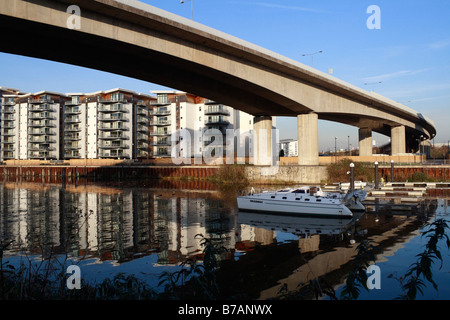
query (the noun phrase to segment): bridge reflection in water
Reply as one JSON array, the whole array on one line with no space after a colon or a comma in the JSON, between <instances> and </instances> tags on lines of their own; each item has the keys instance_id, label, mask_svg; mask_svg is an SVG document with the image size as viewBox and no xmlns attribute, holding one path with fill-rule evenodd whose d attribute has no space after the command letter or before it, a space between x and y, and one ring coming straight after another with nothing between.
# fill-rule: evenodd
<instances>
[{"instance_id":1,"label":"bridge reflection in water","mask_svg":"<svg viewBox=\"0 0 450 320\"><path fill-rule=\"evenodd\" d=\"M160 270L177 267L188 258L198 258L201 262L203 249L196 235L201 234L208 238L220 240L228 252L220 257L222 263L217 275L223 297L244 294L249 298L274 298L282 287L292 290L300 283L306 283L313 277L331 276L330 281L335 285L343 283L358 242L368 237L381 249L378 259L386 259L417 234L421 225L436 213L436 208L441 202L447 204L447 200L434 200L411 206L411 210L396 213L376 209L352 220L297 218L237 212L235 197L224 194L217 186L206 184L196 187L191 183L147 184L145 188L138 185L133 186L90 184L79 185L3 182L0 186L0 228L2 241L9 240L13 241L4 254L4 259L14 259L24 254L47 257L68 252L82 261L90 261L82 268L85 275L93 264L110 275L114 272L124 272L146 274L150 283L157 283ZM146 262L137 269L126 267L139 260Z\"/></svg>"}]
</instances>

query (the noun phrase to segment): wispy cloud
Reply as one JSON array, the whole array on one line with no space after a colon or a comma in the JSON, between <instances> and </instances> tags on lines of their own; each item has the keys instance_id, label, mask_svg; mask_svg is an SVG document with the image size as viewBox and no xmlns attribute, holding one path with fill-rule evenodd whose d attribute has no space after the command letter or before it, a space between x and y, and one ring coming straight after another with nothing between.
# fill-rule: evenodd
<instances>
[{"instance_id":1,"label":"wispy cloud","mask_svg":"<svg viewBox=\"0 0 450 320\"><path fill-rule=\"evenodd\" d=\"M428 46L431 50L432 49L436 50L444 48L448 46L450 46L450 39L442 39L444 40L437 41L429 44Z\"/></svg>"},{"instance_id":2,"label":"wispy cloud","mask_svg":"<svg viewBox=\"0 0 450 320\"><path fill-rule=\"evenodd\" d=\"M282 5L280 4L264 2L250 2L234 1L230 1L230 3L239 4L249 5L265 7L277 9L288 10L301 11L308 12L325 13L329 13L329 11L322 10L297 6Z\"/></svg>"},{"instance_id":3,"label":"wispy cloud","mask_svg":"<svg viewBox=\"0 0 450 320\"><path fill-rule=\"evenodd\" d=\"M381 82L386 81L397 78L406 76L410 76L425 72L431 69L427 68L424 68L426 69L412 70L403 70L391 73L368 77L361 79L365 82Z\"/></svg>"}]
</instances>

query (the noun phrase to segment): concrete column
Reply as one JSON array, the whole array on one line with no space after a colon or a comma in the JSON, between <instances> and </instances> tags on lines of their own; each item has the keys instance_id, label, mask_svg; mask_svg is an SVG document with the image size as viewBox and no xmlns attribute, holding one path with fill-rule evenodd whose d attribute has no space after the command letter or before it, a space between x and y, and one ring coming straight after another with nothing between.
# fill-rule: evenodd
<instances>
[{"instance_id":1,"label":"concrete column","mask_svg":"<svg viewBox=\"0 0 450 320\"><path fill-rule=\"evenodd\" d=\"M297 116L298 136L298 165L319 165L319 157L318 134L318 115L315 113L310 113L308 114L301 114Z\"/></svg>"},{"instance_id":2,"label":"concrete column","mask_svg":"<svg viewBox=\"0 0 450 320\"><path fill-rule=\"evenodd\" d=\"M254 124L253 129L255 133L254 137L253 146L253 151L254 165L272 165L273 160L272 145L272 118L269 116L255 116L254 119Z\"/></svg>"},{"instance_id":3,"label":"concrete column","mask_svg":"<svg viewBox=\"0 0 450 320\"><path fill-rule=\"evenodd\" d=\"M359 128L359 155L362 156L371 156L372 154L372 129L370 128Z\"/></svg>"},{"instance_id":4,"label":"concrete column","mask_svg":"<svg viewBox=\"0 0 450 320\"><path fill-rule=\"evenodd\" d=\"M403 126L399 126L395 127L391 127L391 155L394 155L406 153L406 140L405 127Z\"/></svg>"}]
</instances>

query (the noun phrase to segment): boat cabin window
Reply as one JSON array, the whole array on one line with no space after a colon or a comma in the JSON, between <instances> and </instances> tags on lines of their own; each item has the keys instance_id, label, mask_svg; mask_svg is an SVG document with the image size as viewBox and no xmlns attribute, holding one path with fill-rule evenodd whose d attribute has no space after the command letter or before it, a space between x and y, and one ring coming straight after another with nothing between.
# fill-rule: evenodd
<instances>
[{"instance_id":1,"label":"boat cabin window","mask_svg":"<svg viewBox=\"0 0 450 320\"><path fill-rule=\"evenodd\" d=\"M321 202L323 200L320 199L316 199L316 202Z\"/></svg>"},{"instance_id":2,"label":"boat cabin window","mask_svg":"<svg viewBox=\"0 0 450 320\"><path fill-rule=\"evenodd\" d=\"M294 193L299 193L304 194L309 193L309 190L305 189L297 189L292 192Z\"/></svg>"},{"instance_id":3,"label":"boat cabin window","mask_svg":"<svg viewBox=\"0 0 450 320\"><path fill-rule=\"evenodd\" d=\"M282 199L287 199L287 197L282 197Z\"/></svg>"},{"instance_id":4,"label":"boat cabin window","mask_svg":"<svg viewBox=\"0 0 450 320\"><path fill-rule=\"evenodd\" d=\"M275 196L271 196L271 198L275 198Z\"/></svg>"},{"instance_id":5,"label":"boat cabin window","mask_svg":"<svg viewBox=\"0 0 450 320\"><path fill-rule=\"evenodd\" d=\"M295 198L295 200L300 200L302 198Z\"/></svg>"},{"instance_id":6,"label":"boat cabin window","mask_svg":"<svg viewBox=\"0 0 450 320\"><path fill-rule=\"evenodd\" d=\"M310 201L310 199L309 198L305 198L305 201Z\"/></svg>"}]
</instances>

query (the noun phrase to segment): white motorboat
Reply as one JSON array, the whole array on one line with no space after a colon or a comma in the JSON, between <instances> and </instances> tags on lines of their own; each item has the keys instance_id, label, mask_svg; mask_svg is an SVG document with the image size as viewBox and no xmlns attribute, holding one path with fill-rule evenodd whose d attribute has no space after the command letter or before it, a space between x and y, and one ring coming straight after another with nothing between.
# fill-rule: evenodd
<instances>
[{"instance_id":1,"label":"white motorboat","mask_svg":"<svg viewBox=\"0 0 450 320\"><path fill-rule=\"evenodd\" d=\"M249 212L270 213L274 214L279 213L291 215L307 215L329 217L327 216L351 218L353 216L352 212L346 204L352 202L352 198L357 204L357 198L349 194L345 195L328 193L323 192L319 187L304 187L293 189L292 188L277 191L257 193L252 192L246 196L241 196L237 197L238 208L240 211Z\"/></svg>"}]
</instances>

